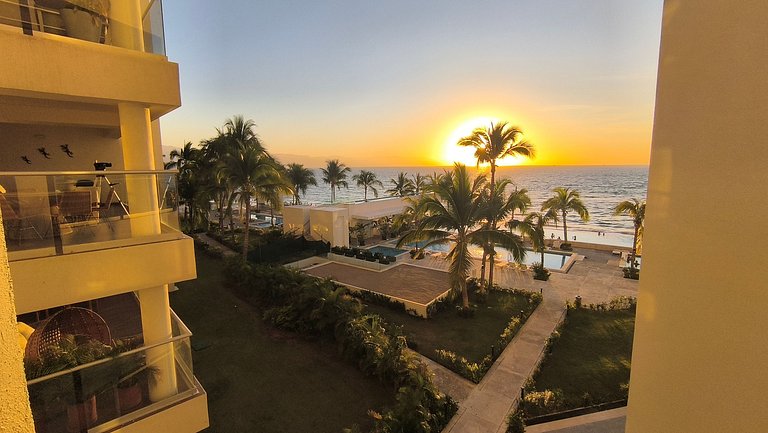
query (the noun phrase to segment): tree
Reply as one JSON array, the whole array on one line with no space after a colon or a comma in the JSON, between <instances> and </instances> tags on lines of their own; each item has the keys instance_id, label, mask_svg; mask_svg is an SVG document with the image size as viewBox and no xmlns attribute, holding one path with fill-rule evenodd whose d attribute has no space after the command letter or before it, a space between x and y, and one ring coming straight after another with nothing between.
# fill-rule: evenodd
<instances>
[{"instance_id":1,"label":"tree","mask_svg":"<svg viewBox=\"0 0 768 433\"><path fill-rule=\"evenodd\" d=\"M322 179L324 183L329 184L331 188L331 203L335 202L335 191L343 186L343 187L348 188L347 176L352 171L337 159L335 160L330 160L326 161L326 168L321 169L323 175Z\"/></svg>"},{"instance_id":2,"label":"tree","mask_svg":"<svg viewBox=\"0 0 768 433\"><path fill-rule=\"evenodd\" d=\"M582 221L589 221L589 213L584 204L581 200L579 192L566 187L558 187L553 189L554 195L545 201L542 205L541 210L543 211L554 210L560 213L562 217L564 236L564 241L568 243L567 224L566 217L568 213L572 211L578 214Z\"/></svg>"},{"instance_id":3,"label":"tree","mask_svg":"<svg viewBox=\"0 0 768 433\"><path fill-rule=\"evenodd\" d=\"M400 172L397 177L390 179L391 184L392 182L393 187L385 191L392 196L404 197L410 195L414 194L414 187L411 180L407 177L407 173L403 172Z\"/></svg>"},{"instance_id":4,"label":"tree","mask_svg":"<svg viewBox=\"0 0 768 433\"><path fill-rule=\"evenodd\" d=\"M531 212L521 221L513 219L509 221L507 225L510 229L519 231L523 236L527 236L531 238L533 249L541 254L540 264L544 265L545 239L545 226L551 221L557 221L557 213L553 209L545 213Z\"/></svg>"},{"instance_id":5,"label":"tree","mask_svg":"<svg viewBox=\"0 0 768 433\"><path fill-rule=\"evenodd\" d=\"M261 146L245 145L238 151L227 154L223 160L222 170L232 184L239 189L240 200L245 204L245 221L242 256L243 260L247 260L249 244L249 229L251 205L251 198L260 195L265 195L264 191L273 188L277 189L285 186L285 181L281 175L281 166L268 155Z\"/></svg>"},{"instance_id":6,"label":"tree","mask_svg":"<svg viewBox=\"0 0 768 433\"><path fill-rule=\"evenodd\" d=\"M352 180L356 181L356 185L364 188L364 200L367 201L367 194L369 188L373 191L375 197L378 197L378 191L375 187L383 188L382 182L377 178L376 174L370 171L365 170L361 170L358 174L353 175Z\"/></svg>"},{"instance_id":7,"label":"tree","mask_svg":"<svg viewBox=\"0 0 768 433\"><path fill-rule=\"evenodd\" d=\"M523 133L521 129L509 125L508 122L503 121L495 124L492 122L488 128L482 127L477 128L468 136L461 138L457 144L463 146L470 146L475 148L475 157L479 166L482 162L490 164L490 174L491 172L490 182L492 186L495 182L495 177L497 161L510 156L524 156L530 158L535 157L535 151L533 145L523 139Z\"/></svg>"},{"instance_id":8,"label":"tree","mask_svg":"<svg viewBox=\"0 0 768 433\"><path fill-rule=\"evenodd\" d=\"M472 257L468 248L470 244L482 246L491 241L509 248L516 260L522 260L524 252L520 247L521 243L518 236L508 231L491 231L484 225L479 225L484 218L481 196L486 180L486 176L479 176L471 181L465 165L455 164L453 170L435 178L434 182L426 188L428 193L421 197L417 205L416 214L423 216L416 228L405 233L398 241L398 247L413 241L426 240L425 247L438 244L453 243L446 259L450 260L449 275L452 288L461 294L463 307L468 310L469 304L466 281L472 268Z\"/></svg>"},{"instance_id":9,"label":"tree","mask_svg":"<svg viewBox=\"0 0 768 433\"><path fill-rule=\"evenodd\" d=\"M635 257L637 253L638 246L641 242L641 238L644 225L644 219L646 207L646 203L645 200L639 200L635 198L634 198L620 202L613 210L613 216L626 215L632 218L634 227L633 245L630 266L633 271L635 268Z\"/></svg>"},{"instance_id":10,"label":"tree","mask_svg":"<svg viewBox=\"0 0 768 433\"><path fill-rule=\"evenodd\" d=\"M522 130L514 126L510 126L507 122L503 121L496 123L491 122L489 127L479 127L473 130L471 134L460 139L457 144L461 146L470 146L475 148L475 156L478 166L483 163L488 163L490 167L490 187L494 187L496 183L496 169L498 160L513 156L524 156L530 158L535 157L535 151L532 144L524 140ZM489 229L496 230L498 219L491 215L487 222ZM495 246L491 244L483 247L491 257L495 256ZM489 284L492 284L493 260L492 258L489 274ZM481 280L484 279L484 266L483 266ZM485 261L484 256L483 265Z\"/></svg>"},{"instance_id":11,"label":"tree","mask_svg":"<svg viewBox=\"0 0 768 433\"><path fill-rule=\"evenodd\" d=\"M420 174L421 173L417 173L412 176L411 180L411 184L413 189L413 194L419 195L422 191L427 181L427 177Z\"/></svg>"},{"instance_id":12,"label":"tree","mask_svg":"<svg viewBox=\"0 0 768 433\"><path fill-rule=\"evenodd\" d=\"M495 235L498 229L495 225L495 221L502 221L514 216L515 211L519 210L524 213L530 203L526 189L518 190L517 188L510 194L506 196L506 189L512 183L507 179L501 179L494 185L489 187L490 195L483 195L482 199L484 202L484 217L486 221L486 229ZM484 248L483 268L484 267L486 253L489 258L488 286L493 287L494 275L495 249L494 247L493 236L489 236ZM524 248L521 239L519 244L515 244L515 248L523 252ZM484 269L481 273L481 281L483 281L484 273ZM508 239L507 242L515 242L517 239Z\"/></svg>"},{"instance_id":13,"label":"tree","mask_svg":"<svg viewBox=\"0 0 768 433\"><path fill-rule=\"evenodd\" d=\"M314 173L311 169L305 168L302 164L292 163L287 165L286 175L292 186L293 200L293 204L296 205L300 204L300 194L306 195L307 188L311 185L316 186L317 182Z\"/></svg>"}]
</instances>

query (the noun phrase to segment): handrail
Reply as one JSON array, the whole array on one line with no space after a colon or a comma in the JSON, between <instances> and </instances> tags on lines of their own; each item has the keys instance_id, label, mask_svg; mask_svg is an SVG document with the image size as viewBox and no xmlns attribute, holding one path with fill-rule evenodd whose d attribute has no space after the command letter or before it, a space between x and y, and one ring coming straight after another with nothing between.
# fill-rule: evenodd
<instances>
[{"instance_id":1,"label":"handrail","mask_svg":"<svg viewBox=\"0 0 768 433\"><path fill-rule=\"evenodd\" d=\"M168 173L178 174L178 170L117 170L115 171L42 171L34 172L30 171L26 172L18 171L5 172L0 172L0 176L96 176L108 174L113 175L151 174L170 174Z\"/></svg>"},{"instance_id":2,"label":"handrail","mask_svg":"<svg viewBox=\"0 0 768 433\"><path fill-rule=\"evenodd\" d=\"M55 373L28 380L27 385L32 385L54 378L65 375L88 368L106 363L122 357L128 356L157 347L185 339L190 338L192 334L175 313L171 310L172 317L175 318L178 322L179 329L185 331L184 333L164 341L148 345L144 345L140 347L121 353L118 355L101 359L88 363L79 365L70 369L64 370Z\"/></svg>"}]
</instances>

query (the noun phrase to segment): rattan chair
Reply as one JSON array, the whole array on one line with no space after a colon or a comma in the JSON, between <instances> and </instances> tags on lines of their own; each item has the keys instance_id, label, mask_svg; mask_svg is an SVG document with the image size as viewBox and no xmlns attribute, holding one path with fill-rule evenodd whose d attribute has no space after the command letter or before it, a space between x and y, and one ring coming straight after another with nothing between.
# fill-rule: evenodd
<instances>
[{"instance_id":1,"label":"rattan chair","mask_svg":"<svg viewBox=\"0 0 768 433\"><path fill-rule=\"evenodd\" d=\"M43 237L32 222L34 216L22 217L18 214L6 199L4 194L0 194L0 211L2 212L3 224L8 237L17 239L20 244L22 240L24 232L29 231L33 232L41 241Z\"/></svg>"},{"instance_id":2,"label":"rattan chair","mask_svg":"<svg viewBox=\"0 0 768 433\"><path fill-rule=\"evenodd\" d=\"M85 308L77 307L67 307L44 320L35 330L29 338L25 352L25 359L32 361L38 360L48 352L52 346L56 346L64 336L70 335L87 340L96 340L106 345L112 345L111 333L108 326L102 317L93 311Z\"/></svg>"}]
</instances>

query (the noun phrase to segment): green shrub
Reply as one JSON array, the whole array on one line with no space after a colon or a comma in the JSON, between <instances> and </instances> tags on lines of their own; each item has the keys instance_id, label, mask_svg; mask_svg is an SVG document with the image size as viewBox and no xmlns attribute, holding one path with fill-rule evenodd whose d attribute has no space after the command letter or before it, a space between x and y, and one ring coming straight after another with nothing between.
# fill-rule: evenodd
<instances>
[{"instance_id":1,"label":"green shrub","mask_svg":"<svg viewBox=\"0 0 768 433\"><path fill-rule=\"evenodd\" d=\"M568 242L564 242L560 245L560 249L564 251L572 251L573 249L572 244Z\"/></svg>"},{"instance_id":2,"label":"green shrub","mask_svg":"<svg viewBox=\"0 0 768 433\"><path fill-rule=\"evenodd\" d=\"M506 433L524 433L525 431L524 416L523 412L518 410L508 416Z\"/></svg>"},{"instance_id":3,"label":"green shrub","mask_svg":"<svg viewBox=\"0 0 768 433\"><path fill-rule=\"evenodd\" d=\"M544 267L542 263L537 262L532 265L533 277L535 280L546 281L550 278L550 271Z\"/></svg>"},{"instance_id":4,"label":"green shrub","mask_svg":"<svg viewBox=\"0 0 768 433\"><path fill-rule=\"evenodd\" d=\"M623 272L624 278L639 280L640 276L640 271L638 268L626 267L624 269L623 267Z\"/></svg>"},{"instance_id":5,"label":"green shrub","mask_svg":"<svg viewBox=\"0 0 768 433\"><path fill-rule=\"evenodd\" d=\"M563 405L563 392L559 388L554 390L548 390L527 392L524 397L523 402L525 410L537 413L551 413L559 411Z\"/></svg>"},{"instance_id":6,"label":"green shrub","mask_svg":"<svg viewBox=\"0 0 768 433\"><path fill-rule=\"evenodd\" d=\"M350 296L346 288L338 286L328 279L317 279L295 270L272 266L253 265L230 259L225 266L226 282L247 301L264 308L264 319L277 326L308 336L325 336L334 340L345 358L355 362L362 371L392 385L397 391L396 404L380 413L375 411L373 433L404 432L427 433L441 431L458 408L455 401L437 390L425 365L411 352L406 351L406 340L399 327L391 327L377 315L363 315L359 300ZM377 299L377 294L368 293L369 299ZM354 427L349 431L360 431Z\"/></svg>"}]
</instances>

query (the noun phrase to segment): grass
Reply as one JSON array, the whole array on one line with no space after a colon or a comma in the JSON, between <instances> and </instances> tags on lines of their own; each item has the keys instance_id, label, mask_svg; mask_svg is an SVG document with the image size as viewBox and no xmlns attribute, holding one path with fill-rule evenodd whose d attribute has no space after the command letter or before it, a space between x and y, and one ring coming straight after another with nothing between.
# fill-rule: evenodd
<instances>
[{"instance_id":1,"label":"grass","mask_svg":"<svg viewBox=\"0 0 768 433\"><path fill-rule=\"evenodd\" d=\"M402 326L409 342L416 343L415 350L424 355L439 362L435 354L436 349L446 349L466 358L472 362L481 362L483 358L491 353L491 345L495 344L512 317L521 311L530 309L527 297L500 291L490 291L486 304L479 304L473 318L462 318L454 310L442 311L429 320L411 316L403 312L396 311L377 305L367 305L368 312L379 314L389 322Z\"/></svg>"},{"instance_id":2,"label":"grass","mask_svg":"<svg viewBox=\"0 0 768 433\"><path fill-rule=\"evenodd\" d=\"M566 323L562 329L560 338L553 345L551 354L547 357L534 379L534 386L536 391L561 389L563 394L563 404L557 411L575 408L597 403L619 400L626 397L626 391L621 390L621 385L629 382L630 365L635 318L634 311L627 310L597 311L586 309L569 310ZM544 410L537 414L543 414L554 410Z\"/></svg>"},{"instance_id":3,"label":"grass","mask_svg":"<svg viewBox=\"0 0 768 433\"><path fill-rule=\"evenodd\" d=\"M393 401L393 392L372 378L365 377L354 365L344 361L338 355L334 345L299 339L292 334L273 329L262 322L260 312L241 301L222 285L222 261L197 253L198 279L178 284L180 290L171 294L171 305L193 332L192 343L198 350L193 353L195 374L208 393L210 427L207 432L257 431L265 433L314 431L321 432L339 432L355 423L369 427L368 409L379 409Z\"/></svg>"}]
</instances>

